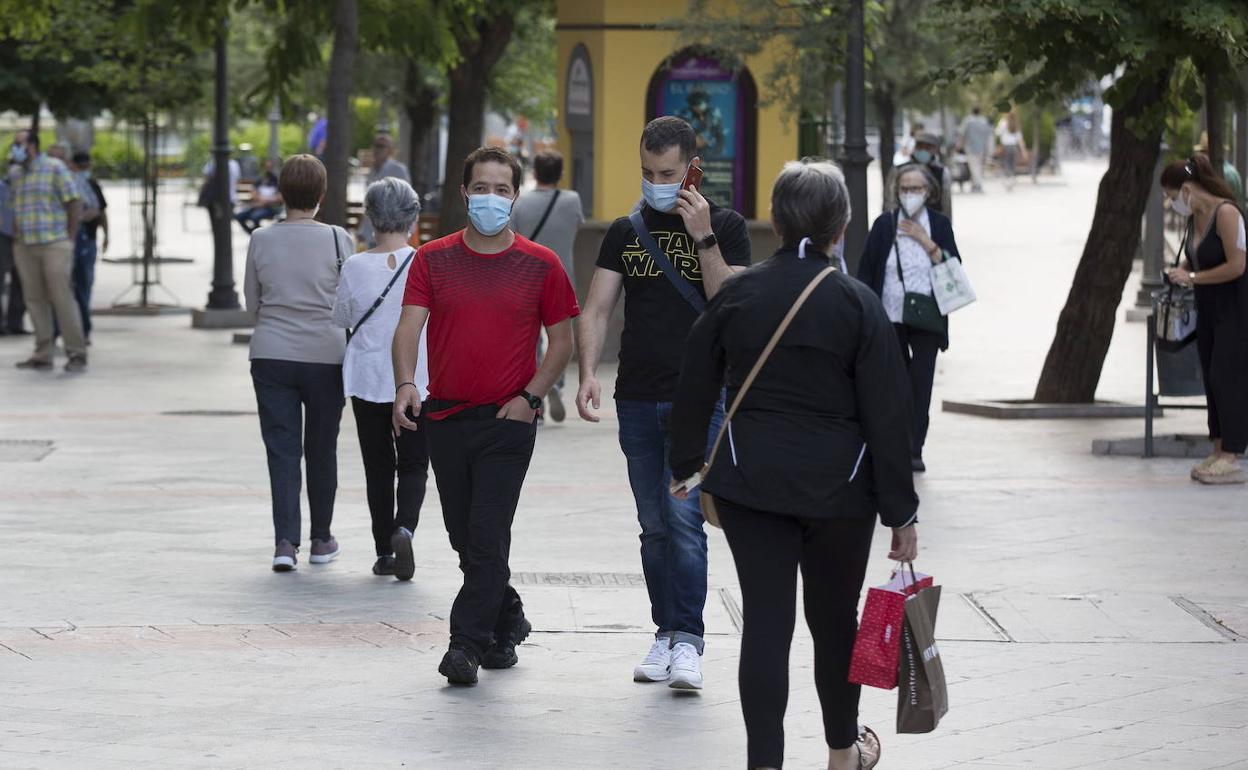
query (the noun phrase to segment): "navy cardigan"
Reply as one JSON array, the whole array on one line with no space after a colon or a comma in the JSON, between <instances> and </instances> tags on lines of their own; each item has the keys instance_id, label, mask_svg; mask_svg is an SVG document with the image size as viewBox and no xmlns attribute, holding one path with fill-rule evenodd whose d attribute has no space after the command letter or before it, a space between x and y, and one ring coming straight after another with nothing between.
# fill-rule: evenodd
<instances>
[{"instance_id":1,"label":"navy cardigan","mask_svg":"<svg viewBox=\"0 0 1248 770\"><path fill-rule=\"evenodd\" d=\"M871 288L878 296L882 296L884 282L888 259L893 247L897 231L895 211L889 211L880 215L873 224L860 258L856 273L856 277ZM949 217L928 207L927 211L931 230L931 238L940 248L961 260ZM948 338L942 341L941 350L948 348Z\"/></svg>"}]
</instances>

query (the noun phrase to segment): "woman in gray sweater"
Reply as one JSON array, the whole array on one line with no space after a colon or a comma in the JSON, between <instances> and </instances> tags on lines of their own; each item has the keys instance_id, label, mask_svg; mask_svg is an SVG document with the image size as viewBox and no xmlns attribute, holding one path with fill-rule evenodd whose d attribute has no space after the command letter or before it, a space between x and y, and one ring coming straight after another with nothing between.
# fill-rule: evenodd
<instances>
[{"instance_id":1,"label":"woman in gray sweater","mask_svg":"<svg viewBox=\"0 0 1248 770\"><path fill-rule=\"evenodd\" d=\"M306 463L311 522L310 562L324 564L338 557L340 549L330 530L337 484L336 445L344 399L342 374L345 340L343 330L331 321L341 262L354 250L350 236L340 227L325 225L314 219L326 189L326 170L320 161L311 155L296 155L286 161L279 179L279 189L287 205L287 219L253 234L247 254L244 289L247 307L256 317L250 351L251 369L270 478L276 547L271 568L285 572L295 568L301 532L301 458Z\"/></svg>"}]
</instances>

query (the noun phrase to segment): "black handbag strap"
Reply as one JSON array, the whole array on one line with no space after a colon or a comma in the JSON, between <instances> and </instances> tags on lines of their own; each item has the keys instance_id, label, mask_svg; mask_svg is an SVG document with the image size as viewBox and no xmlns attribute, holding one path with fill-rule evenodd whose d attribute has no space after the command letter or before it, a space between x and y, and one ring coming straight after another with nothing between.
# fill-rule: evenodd
<instances>
[{"instance_id":1,"label":"black handbag strap","mask_svg":"<svg viewBox=\"0 0 1248 770\"><path fill-rule=\"evenodd\" d=\"M538 223L532 234L529 236L529 240L536 241L543 229L551 213L560 194L561 190L555 189L550 201Z\"/></svg>"},{"instance_id":2,"label":"black handbag strap","mask_svg":"<svg viewBox=\"0 0 1248 770\"><path fill-rule=\"evenodd\" d=\"M650 234L645 224L640 210L634 212L629 216L629 220L638 236L640 243L680 295L700 314L705 311L706 301L703 297L684 277L680 275Z\"/></svg>"},{"instance_id":3,"label":"black handbag strap","mask_svg":"<svg viewBox=\"0 0 1248 770\"><path fill-rule=\"evenodd\" d=\"M397 269L385 288L366 312L354 326L351 331L351 336L357 334L360 328L376 311L381 306L391 289L402 274L404 270L414 257L415 251L413 250L408 255L403 262Z\"/></svg>"}]
</instances>

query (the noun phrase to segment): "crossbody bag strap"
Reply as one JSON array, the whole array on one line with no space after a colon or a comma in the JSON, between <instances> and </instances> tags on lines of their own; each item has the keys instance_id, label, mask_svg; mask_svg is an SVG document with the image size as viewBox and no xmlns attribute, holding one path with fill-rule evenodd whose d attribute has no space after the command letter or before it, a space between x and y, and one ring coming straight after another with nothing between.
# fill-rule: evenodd
<instances>
[{"instance_id":1,"label":"crossbody bag strap","mask_svg":"<svg viewBox=\"0 0 1248 770\"><path fill-rule=\"evenodd\" d=\"M900 212L898 211L894 217L894 236L893 245L898 278L903 290L903 295L907 291L905 285L898 243L899 239L899 230Z\"/></svg>"},{"instance_id":2,"label":"crossbody bag strap","mask_svg":"<svg viewBox=\"0 0 1248 770\"><path fill-rule=\"evenodd\" d=\"M629 216L629 220L639 239L640 243L659 267L664 275L683 298L700 314L706 309L706 302L700 293L685 279L678 272L651 235L639 210L634 212Z\"/></svg>"},{"instance_id":3,"label":"crossbody bag strap","mask_svg":"<svg viewBox=\"0 0 1248 770\"><path fill-rule=\"evenodd\" d=\"M561 190L555 189L550 201L532 234L528 236L529 240L535 241L542 231L551 213L560 194Z\"/></svg>"},{"instance_id":4,"label":"crossbody bag strap","mask_svg":"<svg viewBox=\"0 0 1248 770\"><path fill-rule=\"evenodd\" d=\"M373 315L382 304L393 286L414 257L415 252L413 249L402 263L397 269L385 288L366 312L353 327L351 331L352 336L357 334L362 325Z\"/></svg>"},{"instance_id":5,"label":"crossbody bag strap","mask_svg":"<svg viewBox=\"0 0 1248 770\"><path fill-rule=\"evenodd\" d=\"M707 468L713 463L730 423L757 376L799 311L820 283L828 276L838 270L835 266L830 265L813 278L798 296L770 339L744 381L725 418L706 462Z\"/></svg>"}]
</instances>

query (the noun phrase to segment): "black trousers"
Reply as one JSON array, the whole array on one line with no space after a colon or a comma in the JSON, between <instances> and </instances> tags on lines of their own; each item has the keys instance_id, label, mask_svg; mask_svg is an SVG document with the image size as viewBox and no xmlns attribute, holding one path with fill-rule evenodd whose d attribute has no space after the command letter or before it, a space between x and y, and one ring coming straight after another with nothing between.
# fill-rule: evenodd
<instances>
[{"instance_id":1,"label":"black trousers","mask_svg":"<svg viewBox=\"0 0 1248 770\"><path fill-rule=\"evenodd\" d=\"M1197 343L1207 401L1209 431L1211 439L1221 439L1223 451L1238 454L1248 451L1248 341L1244 337L1242 328L1232 320L1203 322L1206 316L1213 314L1202 310L1198 315Z\"/></svg>"},{"instance_id":2,"label":"black trousers","mask_svg":"<svg viewBox=\"0 0 1248 770\"><path fill-rule=\"evenodd\" d=\"M523 617L523 603L510 583L509 556L512 524L535 444L536 425L495 418L496 406L470 413L463 413L444 420L421 420L425 430L450 543L458 555L464 581L452 607L450 618L451 643L483 654L495 635L507 634Z\"/></svg>"},{"instance_id":3,"label":"black trousers","mask_svg":"<svg viewBox=\"0 0 1248 770\"><path fill-rule=\"evenodd\" d=\"M351 400L364 467L367 496L377 557L393 554L389 540L399 526L414 532L418 524L420 512L426 492L429 460L425 434L421 431L402 430L397 438L393 435L392 416L393 403L376 403L352 396ZM397 514L396 509L396 475L397 479Z\"/></svg>"},{"instance_id":4,"label":"black trousers","mask_svg":"<svg viewBox=\"0 0 1248 770\"><path fill-rule=\"evenodd\" d=\"M0 233L0 300L4 300L4 312L0 320L0 332L17 332L23 329L23 317L25 313L25 303L20 280L14 260L13 238ZM5 296L6 278L7 280L7 300Z\"/></svg>"},{"instance_id":5,"label":"black trousers","mask_svg":"<svg viewBox=\"0 0 1248 770\"><path fill-rule=\"evenodd\" d=\"M287 540L297 546L300 542L301 458L306 468L312 539L329 540L337 485L336 446L344 399L341 366L255 358L251 363L251 373L257 400L261 431L266 450L271 487L275 541Z\"/></svg>"},{"instance_id":6,"label":"black trousers","mask_svg":"<svg viewBox=\"0 0 1248 770\"><path fill-rule=\"evenodd\" d=\"M903 324L893 324L895 329L907 367L912 392L912 456L921 459L929 425L929 415L937 357L943 340L941 336L933 333L908 327Z\"/></svg>"},{"instance_id":7,"label":"black trousers","mask_svg":"<svg viewBox=\"0 0 1248 770\"><path fill-rule=\"evenodd\" d=\"M848 683L848 671L857 628L857 603L863 585L875 523L874 517L846 519L805 519L763 512L718 500L721 522L733 556L742 592L744 621L739 666L739 686L748 739L748 767L781 767L784 756L783 722L788 698L789 653L794 630L797 574L800 567L804 592L805 616L814 641L814 677L822 709L826 742L833 749L846 749L857 740L860 686Z\"/></svg>"}]
</instances>

